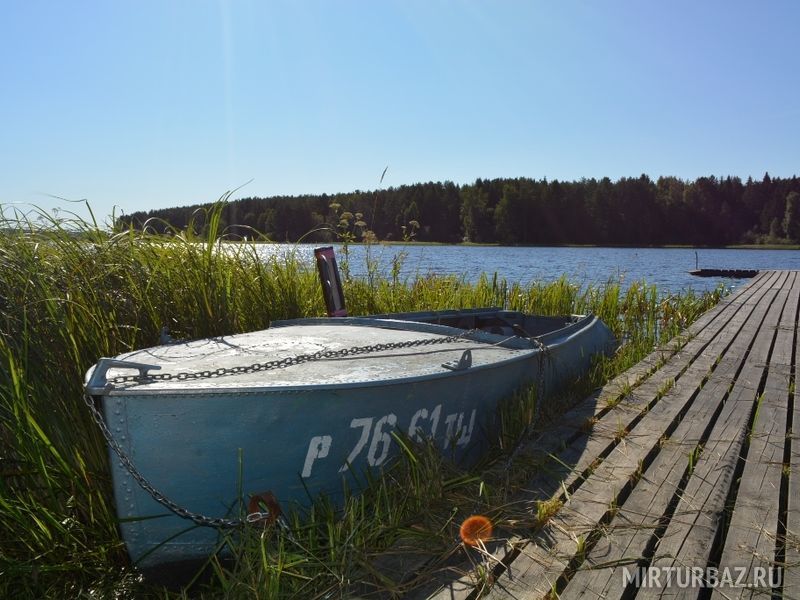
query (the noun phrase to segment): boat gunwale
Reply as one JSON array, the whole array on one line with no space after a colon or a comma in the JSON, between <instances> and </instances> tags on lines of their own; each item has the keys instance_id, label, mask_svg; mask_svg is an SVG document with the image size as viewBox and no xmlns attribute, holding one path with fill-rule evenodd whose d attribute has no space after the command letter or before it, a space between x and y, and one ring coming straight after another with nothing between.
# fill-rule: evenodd
<instances>
[{"instance_id":1,"label":"boat gunwale","mask_svg":"<svg viewBox=\"0 0 800 600\"><path fill-rule=\"evenodd\" d=\"M508 349L512 355L507 358L458 370L452 370L444 368L440 371L433 371L417 375L388 379L380 379L350 382L326 383L317 382L298 385L287 385L228 387L163 388L153 389L146 389L146 383L127 388L123 387L114 388L101 395L114 397L155 396L171 396L176 395L205 397L211 395L260 395L280 393L311 393L322 390L329 391L357 389L371 387L384 388L390 385L407 385L437 379L462 376L474 372L497 368L519 361L529 359L542 351L537 348L525 349ZM394 355L379 354L375 355L364 355L345 358L352 359L388 358ZM464 350L481 350L473 347Z\"/></svg>"},{"instance_id":2,"label":"boat gunwale","mask_svg":"<svg viewBox=\"0 0 800 600\"><path fill-rule=\"evenodd\" d=\"M270 328L278 328L296 325L340 325L369 326L382 328L448 335L455 335L469 333L469 337L464 338L473 341L499 345L506 348L526 350L536 348L548 338L561 337L572 330L589 328L600 318L593 314L579 315L558 315L554 316L530 315L517 311L509 311L502 309L489 309L484 312L495 312L501 315L520 315L548 319L574 319L561 327L529 339L514 335L510 336L492 333L481 330L468 330L441 324L395 318L386 315L355 317L314 317L275 321L270 324ZM421 314L430 314L434 316L456 316L446 312L438 313L434 311L430 313L399 313L406 315ZM485 309L475 309L471 311L462 311L463 316L471 316ZM506 343L513 343L510 345L502 345Z\"/></svg>"},{"instance_id":3,"label":"boat gunwale","mask_svg":"<svg viewBox=\"0 0 800 600\"><path fill-rule=\"evenodd\" d=\"M583 315L576 321L535 338L541 345L533 345L529 340L515 336L507 336L480 331L470 332L470 337L464 337L466 341L487 344L486 348L501 347L509 351L509 357L459 370L444 369L410 376L362 381L329 383L318 382L295 385L281 385L226 387L190 387L147 389L147 383L128 387L113 387L98 397L188 396L202 397L221 395L253 395L311 393L318 390L331 391L414 384L426 381L463 376L470 373L503 367L515 362L531 359L545 351L552 350L570 342L573 337L592 330L601 320L593 315ZM456 335L467 330L444 325L393 319L377 319L368 316L362 317L310 318L275 322L270 328L313 325L367 326L444 335ZM393 355L378 354L346 357L352 359L386 358ZM499 345L498 341L518 341L524 343L526 347L511 347ZM121 360L144 349L120 355ZM87 371L86 382L94 371L94 366ZM548 343L547 339L556 337L554 343ZM473 347L468 349L481 350Z\"/></svg>"}]
</instances>

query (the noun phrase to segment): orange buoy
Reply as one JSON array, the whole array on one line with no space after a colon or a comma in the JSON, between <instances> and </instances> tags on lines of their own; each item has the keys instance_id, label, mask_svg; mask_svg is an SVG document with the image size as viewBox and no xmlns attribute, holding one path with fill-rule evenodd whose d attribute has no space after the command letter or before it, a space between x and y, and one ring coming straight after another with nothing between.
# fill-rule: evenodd
<instances>
[{"instance_id":1,"label":"orange buoy","mask_svg":"<svg viewBox=\"0 0 800 600\"><path fill-rule=\"evenodd\" d=\"M487 541L492 537L493 527L490 519L482 515L472 515L463 521L460 528L460 536L464 543L473 546L478 546L482 543Z\"/></svg>"}]
</instances>

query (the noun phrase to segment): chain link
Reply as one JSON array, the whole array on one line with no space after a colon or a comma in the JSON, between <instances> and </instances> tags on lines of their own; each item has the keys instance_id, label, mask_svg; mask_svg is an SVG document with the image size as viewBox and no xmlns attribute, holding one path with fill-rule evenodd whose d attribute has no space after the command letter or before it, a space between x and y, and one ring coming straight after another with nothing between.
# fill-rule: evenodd
<instances>
[{"instance_id":1,"label":"chain link","mask_svg":"<svg viewBox=\"0 0 800 600\"><path fill-rule=\"evenodd\" d=\"M107 381L114 384L131 383L139 384L148 382L177 380L181 381L202 379L279 369L319 360L361 355L395 349L435 345L464 341L468 341L467 336L475 330L469 330L457 335L440 338L430 338L353 347L339 350L328 350L260 363L191 373L134 375L113 377ZM240 527L246 523L256 522L264 518L263 513L255 513L243 519L214 518L190 511L171 500L152 485L136 467L114 437L91 396L84 394L84 401L109 446L119 458L121 463L141 488L160 504L181 518L188 519L198 525L223 529Z\"/></svg>"},{"instance_id":2,"label":"chain link","mask_svg":"<svg viewBox=\"0 0 800 600\"><path fill-rule=\"evenodd\" d=\"M240 366L201 371L192 373L184 372L175 374L165 373L149 373L142 375L117 376L109 379L108 383L117 384L132 383L136 384L160 381L183 381L214 378L231 375L246 374L289 367L319 360L361 355L389 350L451 343L461 341L467 341L466 336L477 330L469 330L457 335L438 338L430 338L352 347L339 350L323 350L310 354L303 354L245 366Z\"/></svg>"}]
</instances>

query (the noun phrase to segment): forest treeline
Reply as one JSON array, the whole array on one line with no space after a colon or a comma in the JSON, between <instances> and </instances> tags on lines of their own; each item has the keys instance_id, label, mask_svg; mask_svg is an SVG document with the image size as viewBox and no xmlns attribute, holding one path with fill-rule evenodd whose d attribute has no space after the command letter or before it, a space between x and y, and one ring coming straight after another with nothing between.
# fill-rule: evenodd
<instances>
[{"instance_id":1,"label":"forest treeline","mask_svg":"<svg viewBox=\"0 0 800 600\"><path fill-rule=\"evenodd\" d=\"M718 245L800 242L800 180L796 178L772 178L766 173L762 180L706 177L690 182L673 177L660 177L655 181L645 175L612 181L608 178L566 182L524 178L478 179L473 184L457 185L451 182L423 183L376 190L336 194L244 198L227 202L222 211L221 226L229 235L252 238L259 232L274 241L330 242L347 235L356 240L413 240L452 243L466 242L535 245L581 244L614 245L663 245L667 244ZM184 229L191 223L201 234L204 204L134 213L119 217L118 225L149 229L161 233Z\"/></svg>"}]
</instances>

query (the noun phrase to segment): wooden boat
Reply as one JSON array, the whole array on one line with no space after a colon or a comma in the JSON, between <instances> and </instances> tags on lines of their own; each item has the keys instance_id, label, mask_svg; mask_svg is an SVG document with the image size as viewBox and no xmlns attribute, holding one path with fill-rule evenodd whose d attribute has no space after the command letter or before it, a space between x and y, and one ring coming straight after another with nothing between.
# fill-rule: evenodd
<instances>
[{"instance_id":1,"label":"wooden boat","mask_svg":"<svg viewBox=\"0 0 800 600\"><path fill-rule=\"evenodd\" d=\"M308 505L312 497L323 492L336 501L345 485L356 490L366 470L381 469L398 451L394 430L418 440L429 438L453 460L470 463L480 456L496 431L497 403L522 385L537 384L541 396L551 394L586 371L594 354L609 351L615 340L606 326L595 317L540 317L494 308L355 317L305 319L273 323L268 330L153 347L99 361L86 375L87 401L109 442L114 495L122 535L132 559L144 567L208 556L219 541L218 527L235 527L244 520L273 519L289 507Z\"/></svg>"}]
</instances>

